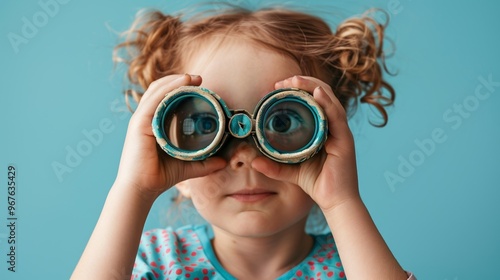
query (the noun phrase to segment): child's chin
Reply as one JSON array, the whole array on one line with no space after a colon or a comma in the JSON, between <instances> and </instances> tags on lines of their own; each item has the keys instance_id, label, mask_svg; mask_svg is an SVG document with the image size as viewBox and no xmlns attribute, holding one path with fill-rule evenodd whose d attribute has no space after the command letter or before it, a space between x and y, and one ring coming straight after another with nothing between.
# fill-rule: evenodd
<instances>
[{"instance_id":1,"label":"child's chin","mask_svg":"<svg viewBox=\"0 0 500 280\"><path fill-rule=\"evenodd\" d=\"M243 217L237 221L233 221L231 224L226 227L226 230L237 236L251 238L256 238L269 237L274 235L283 230L275 220L264 219L261 217L254 217L257 215L247 215L249 216L248 220L247 218L243 219ZM252 218L250 221L250 216L254 216Z\"/></svg>"}]
</instances>

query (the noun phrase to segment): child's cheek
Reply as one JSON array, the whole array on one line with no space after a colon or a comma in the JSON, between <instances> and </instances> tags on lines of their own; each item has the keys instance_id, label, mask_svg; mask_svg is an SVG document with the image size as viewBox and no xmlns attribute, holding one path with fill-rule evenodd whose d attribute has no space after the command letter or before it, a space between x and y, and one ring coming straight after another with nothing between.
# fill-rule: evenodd
<instances>
[{"instance_id":1,"label":"child's cheek","mask_svg":"<svg viewBox=\"0 0 500 280\"><path fill-rule=\"evenodd\" d=\"M222 177L217 174L213 174L201 178L193 179L192 178L193 182L191 184L191 195L193 203L198 211L202 211L209 207L210 203L217 201L219 197L223 195L222 190L222 184L228 179L220 180L216 179Z\"/></svg>"}]
</instances>

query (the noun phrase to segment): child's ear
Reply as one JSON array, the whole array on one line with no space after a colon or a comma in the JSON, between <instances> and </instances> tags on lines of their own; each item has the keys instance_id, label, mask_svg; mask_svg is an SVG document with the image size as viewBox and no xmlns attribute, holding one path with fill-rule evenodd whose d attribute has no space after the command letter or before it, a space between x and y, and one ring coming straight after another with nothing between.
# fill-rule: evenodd
<instances>
[{"instance_id":1,"label":"child's ear","mask_svg":"<svg viewBox=\"0 0 500 280\"><path fill-rule=\"evenodd\" d=\"M187 181L183 181L176 184L175 186L177 189L181 194L183 196L187 198L191 198L190 192L189 181L190 180L185 180Z\"/></svg>"}]
</instances>

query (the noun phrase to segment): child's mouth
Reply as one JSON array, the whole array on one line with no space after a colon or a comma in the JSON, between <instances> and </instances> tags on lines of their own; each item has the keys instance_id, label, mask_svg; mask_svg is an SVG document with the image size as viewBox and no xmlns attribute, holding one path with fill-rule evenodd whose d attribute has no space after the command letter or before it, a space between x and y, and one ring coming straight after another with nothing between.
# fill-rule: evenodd
<instances>
[{"instance_id":1,"label":"child's mouth","mask_svg":"<svg viewBox=\"0 0 500 280\"><path fill-rule=\"evenodd\" d=\"M276 194L276 192L268 191L270 190L258 189L246 189L228 195L228 196L237 200L241 202L255 202L263 200Z\"/></svg>"}]
</instances>

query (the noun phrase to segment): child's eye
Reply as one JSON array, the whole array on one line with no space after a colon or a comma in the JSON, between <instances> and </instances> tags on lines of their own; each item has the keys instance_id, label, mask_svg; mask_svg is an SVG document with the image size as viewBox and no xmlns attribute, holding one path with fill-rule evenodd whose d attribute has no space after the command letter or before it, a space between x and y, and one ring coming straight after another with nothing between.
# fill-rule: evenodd
<instances>
[{"instance_id":1,"label":"child's eye","mask_svg":"<svg viewBox=\"0 0 500 280\"><path fill-rule=\"evenodd\" d=\"M302 119L299 115L292 111L288 110L279 110L272 113L267 120L266 129L273 133L291 133L300 128L302 123Z\"/></svg>"},{"instance_id":2,"label":"child's eye","mask_svg":"<svg viewBox=\"0 0 500 280\"><path fill-rule=\"evenodd\" d=\"M211 133L215 131L217 127L217 121L216 117L208 114L200 114L200 115L197 119L196 123L197 131L198 132L202 134L207 134Z\"/></svg>"},{"instance_id":3,"label":"child's eye","mask_svg":"<svg viewBox=\"0 0 500 280\"><path fill-rule=\"evenodd\" d=\"M196 114L190 116L183 121L183 135L191 135L195 133L198 134L210 134L214 132L217 128L217 118L211 114L207 113L202 113Z\"/></svg>"}]
</instances>

